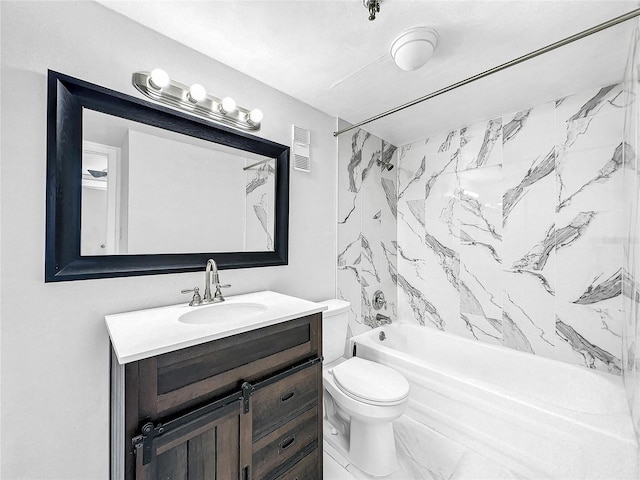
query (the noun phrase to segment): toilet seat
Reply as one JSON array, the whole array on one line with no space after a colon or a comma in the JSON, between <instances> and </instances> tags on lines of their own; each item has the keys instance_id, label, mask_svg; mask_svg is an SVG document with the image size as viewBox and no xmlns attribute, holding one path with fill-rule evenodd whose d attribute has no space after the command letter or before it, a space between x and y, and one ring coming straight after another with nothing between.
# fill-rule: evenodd
<instances>
[{"instance_id":1,"label":"toilet seat","mask_svg":"<svg viewBox=\"0 0 640 480\"><path fill-rule=\"evenodd\" d=\"M353 357L334 367L331 371L335 380L335 384L343 393L356 400L366 404L383 406L388 405L396 405L404 402L409 393L409 383L403 375L389 367L357 357Z\"/></svg>"}]
</instances>

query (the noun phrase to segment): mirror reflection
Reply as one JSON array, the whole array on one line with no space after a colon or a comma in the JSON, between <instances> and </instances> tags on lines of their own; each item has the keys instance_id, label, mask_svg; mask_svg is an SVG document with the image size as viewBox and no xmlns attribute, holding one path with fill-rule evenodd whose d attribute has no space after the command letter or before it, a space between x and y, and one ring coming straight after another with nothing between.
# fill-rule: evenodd
<instances>
[{"instance_id":1,"label":"mirror reflection","mask_svg":"<svg viewBox=\"0 0 640 480\"><path fill-rule=\"evenodd\" d=\"M275 199L275 159L266 157L84 108L83 113L82 201L81 208L81 256L104 255L274 251Z\"/></svg>"}]
</instances>

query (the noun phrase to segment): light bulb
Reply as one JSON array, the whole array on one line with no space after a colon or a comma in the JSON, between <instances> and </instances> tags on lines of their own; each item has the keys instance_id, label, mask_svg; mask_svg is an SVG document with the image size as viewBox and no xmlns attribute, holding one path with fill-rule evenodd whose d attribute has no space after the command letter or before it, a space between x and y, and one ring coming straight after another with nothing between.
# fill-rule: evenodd
<instances>
[{"instance_id":1,"label":"light bulb","mask_svg":"<svg viewBox=\"0 0 640 480\"><path fill-rule=\"evenodd\" d=\"M196 103L205 99L206 97L206 92L205 88L201 85L196 83L191 86L189 91L188 98L192 103Z\"/></svg>"},{"instance_id":2,"label":"light bulb","mask_svg":"<svg viewBox=\"0 0 640 480\"><path fill-rule=\"evenodd\" d=\"M161 69L157 68L151 71L150 80L150 85L155 89L159 90L165 87L170 83L170 79L166 71Z\"/></svg>"},{"instance_id":3,"label":"light bulb","mask_svg":"<svg viewBox=\"0 0 640 480\"><path fill-rule=\"evenodd\" d=\"M247 116L247 122L251 124L252 125L256 125L260 124L263 118L263 114L261 110L257 109L253 109Z\"/></svg>"},{"instance_id":4,"label":"light bulb","mask_svg":"<svg viewBox=\"0 0 640 480\"><path fill-rule=\"evenodd\" d=\"M227 114L234 112L236 109L236 102L230 97L225 97L221 102L220 106L219 104L219 109L221 113L226 115Z\"/></svg>"}]
</instances>

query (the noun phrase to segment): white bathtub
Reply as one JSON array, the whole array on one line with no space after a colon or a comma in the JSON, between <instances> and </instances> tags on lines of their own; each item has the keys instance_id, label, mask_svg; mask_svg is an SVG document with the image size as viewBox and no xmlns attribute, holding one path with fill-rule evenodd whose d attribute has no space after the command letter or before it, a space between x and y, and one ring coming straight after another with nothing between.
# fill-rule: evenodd
<instances>
[{"instance_id":1,"label":"white bathtub","mask_svg":"<svg viewBox=\"0 0 640 480\"><path fill-rule=\"evenodd\" d=\"M411 389L407 415L438 432L500 463L526 478L589 479L638 479L637 446L621 378L499 346L481 343L426 327L407 324L383 326L352 338L350 351L360 357L391 366L401 372L410 381ZM386 339L379 340L382 331Z\"/></svg>"}]
</instances>

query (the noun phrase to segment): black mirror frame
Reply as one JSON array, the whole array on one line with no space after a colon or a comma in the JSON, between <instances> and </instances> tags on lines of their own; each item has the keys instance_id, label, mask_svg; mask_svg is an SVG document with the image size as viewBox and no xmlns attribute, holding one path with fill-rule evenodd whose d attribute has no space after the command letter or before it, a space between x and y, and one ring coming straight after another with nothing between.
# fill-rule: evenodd
<instances>
[{"instance_id":1,"label":"black mirror frame","mask_svg":"<svg viewBox=\"0 0 640 480\"><path fill-rule=\"evenodd\" d=\"M213 258L221 269L284 265L288 263L289 163L289 147L223 126L215 125L202 119L49 70L48 75L46 224L45 282L189 272L203 270L209 258ZM276 193L274 251L262 252L246 252L163 254L80 256L82 140L82 121L83 107L96 111L146 124L276 159Z\"/></svg>"}]
</instances>

